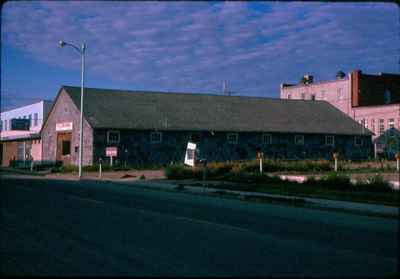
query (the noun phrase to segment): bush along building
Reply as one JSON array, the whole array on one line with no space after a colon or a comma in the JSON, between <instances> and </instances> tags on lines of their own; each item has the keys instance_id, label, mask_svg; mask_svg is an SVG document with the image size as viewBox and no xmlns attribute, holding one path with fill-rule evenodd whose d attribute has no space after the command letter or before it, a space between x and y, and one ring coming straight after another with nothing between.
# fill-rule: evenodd
<instances>
[{"instance_id":1,"label":"bush along building","mask_svg":"<svg viewBox=\"0 0 400 279\"><path fill-rule=\"evenodd\" d=\"M399 133L393 132L393 129L400 130L400 74L381 73L377 75L364 74L360 70L356 70L346 75L346 74L340 71L336 74L336 78L331 80L315 82L312 75L305 75L298 84L281 84L280 93L280 98L286 99L323 100L330 103L370 130L374 133L373 137L376 154L384 157L393 158L396 152L400 152L400 138Z\"/></svg>"},{"instance_id":2,"label":"bush along building","mask_svg":"<svg viewBox=\"0 0 400 279\"><path fill-rule=\"evenodd\" d=\"M366 159L372 155L371 132L330 104L322 101L283 100L270 98L200 94L145 92L86 88L84 94L83 165L97 164L100 158L107 162L106 151L107 147L117 147L117 156L114 160L136 166L163 165L173 162L183 162L188 141L196 142L203 157L210 161L221 161L254 159L258 151L262 151L267 158L321 158L330 159L333 152L339 152L343 158L354 159ZM59 91L49 115L42 128L43 152L44 159L61 161L65 164L78 165L79 143L80 87L63 86Z\"/></svg>"}]
</instances>

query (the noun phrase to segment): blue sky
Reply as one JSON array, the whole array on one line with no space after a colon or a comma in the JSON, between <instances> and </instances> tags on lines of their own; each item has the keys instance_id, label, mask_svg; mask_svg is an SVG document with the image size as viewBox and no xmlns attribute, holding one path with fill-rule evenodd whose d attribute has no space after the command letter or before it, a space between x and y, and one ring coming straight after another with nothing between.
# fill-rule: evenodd
<instances>
[{"instance_id":1,"label":"blue sky","mask_svg":"<svg viewBox=\"0 0 400 279\"><path fill-rule=\"evenodd\" d=\"M306 73L313 74L316 80L333 79L338 69L347 72L360 68L364 73L399 72L400 37L399 7L392 3L246 2L148 2L38 1L8 1L2 7L1 26L1 105L3 109L41 99L54 99L61 85L80 85L80 56L73 48L59 48L57 42L61 39L79 46L83 41L88 44L86 86L91 87L202 93L221 93L223 80L228 81L228 87L235 95L279 97L279 83L295 83Z\"/></svg>"}]
</instances>

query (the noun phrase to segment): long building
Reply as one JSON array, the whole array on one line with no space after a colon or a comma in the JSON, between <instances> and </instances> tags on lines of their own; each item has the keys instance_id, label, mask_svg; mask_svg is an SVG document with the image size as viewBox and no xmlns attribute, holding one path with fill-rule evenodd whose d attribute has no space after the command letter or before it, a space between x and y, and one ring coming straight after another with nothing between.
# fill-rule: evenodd
<instances>
[{"instance_id":1,"label":"long building","mask_svg":"<svg viewBox=\"0 0 400 279\"><path fill-rule=\"evenodd\" d=\"M374 133L373 138L376 145L376 152L384 154L388 157L394 157L395 153L400 151L400 137L396 136L398 134L395 130L400 130L400 75L396 74L382 73L376 75L364 74L359 70L346 74L339 72L334 80L321 81L315 82L312 76L306 74L298 84L281 84L280 91L280 99L315 100L323 100L330 103Z\"/></svg>"},{"instance_id":2,"label":"long building","mask_svg":"<svg viewBox=\"0 0 400 279\"><path fill-rule=\"evenodd\" d=\"M242 160L255 158L257 152L262 150L267 158L331 158L333 152L339 152L343 158L360 159L372 156L371 132L327 102L321 101L283 100L270 98L177 93L132 91L86 88L84 99L83 154L83 165L97 164L100 158L107 162L106 147L116 147L117 153L116 160L132 165L157 165L175 162L183 162L188 141L197 142L203 156L210 161ZM41 133L44 147L43 159L61 161L65 164L78 165L79 148L80 87L63 86L59 91Z\"/></svg>"}]
</instances>

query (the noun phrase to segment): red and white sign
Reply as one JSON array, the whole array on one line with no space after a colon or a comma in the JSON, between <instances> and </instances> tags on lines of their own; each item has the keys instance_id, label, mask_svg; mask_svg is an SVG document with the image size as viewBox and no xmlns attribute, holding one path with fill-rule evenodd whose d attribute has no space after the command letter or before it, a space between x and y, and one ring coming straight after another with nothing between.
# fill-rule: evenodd
<instances>
[{"instance_id":1,"label":"red and white sign","mask_svg":"<svg viewBox=\"0 0 400 279\"><path fill-rule=\"evenodd\" d=\"M63 122L61 123L56 123L56 131L68 131L72 130L73 126L73 122Z\"/></svg>"},{"instance_id":2,"label":"red and white sign","mask_svg":"<svg viewBox=\"0 0 400 279\"><path fill-rule=\"evenodd\" d=\"M118 153L117 147L106 147L106 156L111 157L116 157L117 155L117 151Z\"/></svg>"}]
</instances>

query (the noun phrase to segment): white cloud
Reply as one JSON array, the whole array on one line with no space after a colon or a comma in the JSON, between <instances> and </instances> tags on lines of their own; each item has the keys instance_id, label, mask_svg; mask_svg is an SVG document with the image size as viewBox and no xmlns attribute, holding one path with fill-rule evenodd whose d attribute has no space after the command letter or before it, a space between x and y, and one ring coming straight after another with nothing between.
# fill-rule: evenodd
<instances>
[{"instance_id":1,"label":"white cloud","mask_svg":"<svg viewBox=\"0 0 400 279\"><path fill-rule=\"evenodd\" d=\"M348 71L354 66L376 72L396 69L399 41L398 32L399 28L398 9L391 4L295 3L270 3L266 6L271 10L261 11L253 8L251 3L235 2L200 3L196 2L108 2L74 1L69 2L37 1L33 2L7 2L2 9L2 43L23 50L35 59L50 65L76 69L79 65L79 58L72 49L61 49L57 47L58 40L62 39L78 45L84 41L88 44L87 59L88 71L114 80L145 84L155 90L175 87L175 91L192 90L196 91L219 90L221 81L228 78L244 94L252 94L270 92L276 96L280 82L291 82L290 78L300 76L306 71L320 73L322 78L333 76L339 68Z\"/></svg>"}]
</instances>

